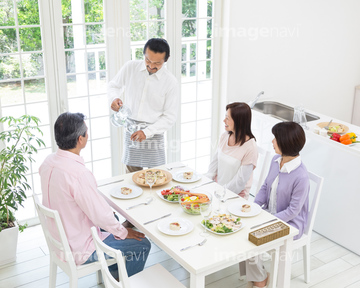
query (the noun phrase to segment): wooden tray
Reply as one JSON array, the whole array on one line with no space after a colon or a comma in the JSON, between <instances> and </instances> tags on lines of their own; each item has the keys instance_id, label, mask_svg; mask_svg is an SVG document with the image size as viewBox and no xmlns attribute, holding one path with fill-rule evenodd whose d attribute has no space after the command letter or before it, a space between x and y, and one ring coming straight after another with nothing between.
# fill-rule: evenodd
<instances>
[{"instance_id":1,"label":"wooden tray","mask_svg":"<svg viewBox=\"0 0 360 288\"><path fill-rule=\"evenodd\" d=\"M284 236L289 234L290 230L290 227L285 224L284 223L279 221L275 223L251 232L250 231L248 240L258 246L266 243Z\"/></svg>"},{"instance_id":2,"label":"wooden tray","mask_svg":"<svg viewBox=\"0 0 360 288\"><path fill-rule=\"evenodd\" d=\"M162 171L166 176L166 181L160 184L156 184L156 182L152 187L162 186L168 183L172 180L172 174L170 172L160 169L146 169L148 170L143 170L139 171L134 174L133 173L132 179L135 184L141 186L145 187L149 187L149 185L147 183L143 184L138 183L136 180L138 178L139 174L143 173L149 170L155 170Z\"/></svg>"},{"instance_id":3,"label":"wooden tray","mask_svg":"<svg viewBox=\"0 0 360 288\"><path fill-rule=\"evenodd\" d=\"M341 132L332 132L328 130L328 134L336 133L339 134L344 134L348 132L350 128L345 125L340 123L336 123L332 122L329 126L329 127L342 126L344 130ZM322 123L318 123L317 126L321 127L319 128L324 128L328 123L329 122L320 122Z\"/></svg>"}]
</instances>

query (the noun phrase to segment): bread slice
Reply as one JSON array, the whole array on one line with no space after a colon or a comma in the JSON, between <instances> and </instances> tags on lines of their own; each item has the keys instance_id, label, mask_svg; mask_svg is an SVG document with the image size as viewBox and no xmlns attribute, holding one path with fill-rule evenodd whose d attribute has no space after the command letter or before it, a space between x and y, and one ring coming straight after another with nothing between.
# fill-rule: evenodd
<instances>
[{"instance_id":1,"label":"bread slice","mask_svg":"<svg viewBox=\"0 0 360 288\"><path fill-rule=\"evenodd\" d=\"M124 195L128 195L132 193L132 189L131 189L127 187L122 187L121 189L121 193Z\"/></svg>"}]
</instances>

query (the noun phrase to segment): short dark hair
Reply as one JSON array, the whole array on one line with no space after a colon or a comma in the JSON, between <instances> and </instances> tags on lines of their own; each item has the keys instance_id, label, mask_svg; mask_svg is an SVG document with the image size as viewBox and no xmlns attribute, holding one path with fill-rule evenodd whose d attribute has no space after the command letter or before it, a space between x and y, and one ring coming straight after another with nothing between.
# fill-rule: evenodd
<instances>
[{"instance_id":1,"label":"short dark hair","mask_svg":"<svg viewBox=\"0 0 360 288\"><path fill-rule=\"evenodd\" d=\"M272 132L275 137L278 146L283 156L298 156L300 152L305 145L306 139L305 133L303 129L298 123L292 122L282 122L277 124L272 128Z\"/></svg>"},{"instance_id":2,"label":"short dark hair","mask_svg":"<svg viewBox=\"0 0 360 288\"><path fill-rule=\"evenodd\" d=\"M143 50L143 54L145 55L146 49L147 48L156 53L164 53L165 51L165 56L164 60L166 63L170 55L170 47L168 43L165 39L159 38L150 38L146 43Z\"/></svg>"},{"instance_id":3,"label":"short dark hair","mask_svg":"<svg viewBox=\"0 0 360 288\"><path fill-rule=\"evenodd\" d=\"M58 117L54 125L55 137L56 142L59 148L63 150L67 150L75 148L78 142L79 136L85 137L87 129L86 125L84 121L86 117L81 113L75 113L65 112Z\"/></svg>"},{"instance_id":4,"label":"short dark hair","mask_svg":"<svg viewBox=\"0 0 360 288\"><path fill-rule=\"evenodd\" d=\"M246 136L250 136L250 139L254 138L256 140L251 130L251 123L252 117L251 108L246 103L240 102L236 102L229 104L226 106L226 110L230 109L230 115L234 122L235 138L235 143L240 145L240 146L244 144L246 141ZM230 136L234 132L230 131L229 131Z\"/></svg>"}]
</instances>

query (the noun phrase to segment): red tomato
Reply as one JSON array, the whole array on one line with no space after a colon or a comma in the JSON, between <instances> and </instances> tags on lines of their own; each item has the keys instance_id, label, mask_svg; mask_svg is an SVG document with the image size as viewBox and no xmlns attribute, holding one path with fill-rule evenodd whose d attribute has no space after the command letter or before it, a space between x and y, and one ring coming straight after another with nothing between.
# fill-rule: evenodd
<instances>
[{"instance_id":1,"label":"red tomato","mask_svg":"<svg viewBox=\"0 0 360 288\"><path fill-rule=\"evenodd\" d=\"M164 190L162 191L161 192L162 195L166 195L166 191Z\"/></svg>"}]
</instances>

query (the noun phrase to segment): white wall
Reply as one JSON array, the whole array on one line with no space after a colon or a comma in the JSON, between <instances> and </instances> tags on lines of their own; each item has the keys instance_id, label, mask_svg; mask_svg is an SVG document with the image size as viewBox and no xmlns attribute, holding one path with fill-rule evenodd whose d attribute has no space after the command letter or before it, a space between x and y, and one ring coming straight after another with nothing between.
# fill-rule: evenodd
<instances>
[{"instance_id":1,"label":"white wall","mask_svg":"<svg viewBox=\"0 0 360 288\"><path fill-rule=\"evenodd\" d=\"M279 100L294 105L302 104L307 108L351 123L351 118L355 86L360 85L360 0L304 0L300 1L290 0L224 0L223 18L225 27L213 30L224 39L222 53L228 64L227 68L222 71L226 82L222 81L224 86L221 91L227 95L229 101L248 101L252 99L261 91L265 90L265 96L274 97Z\"/></svg>"}]
</instances>

